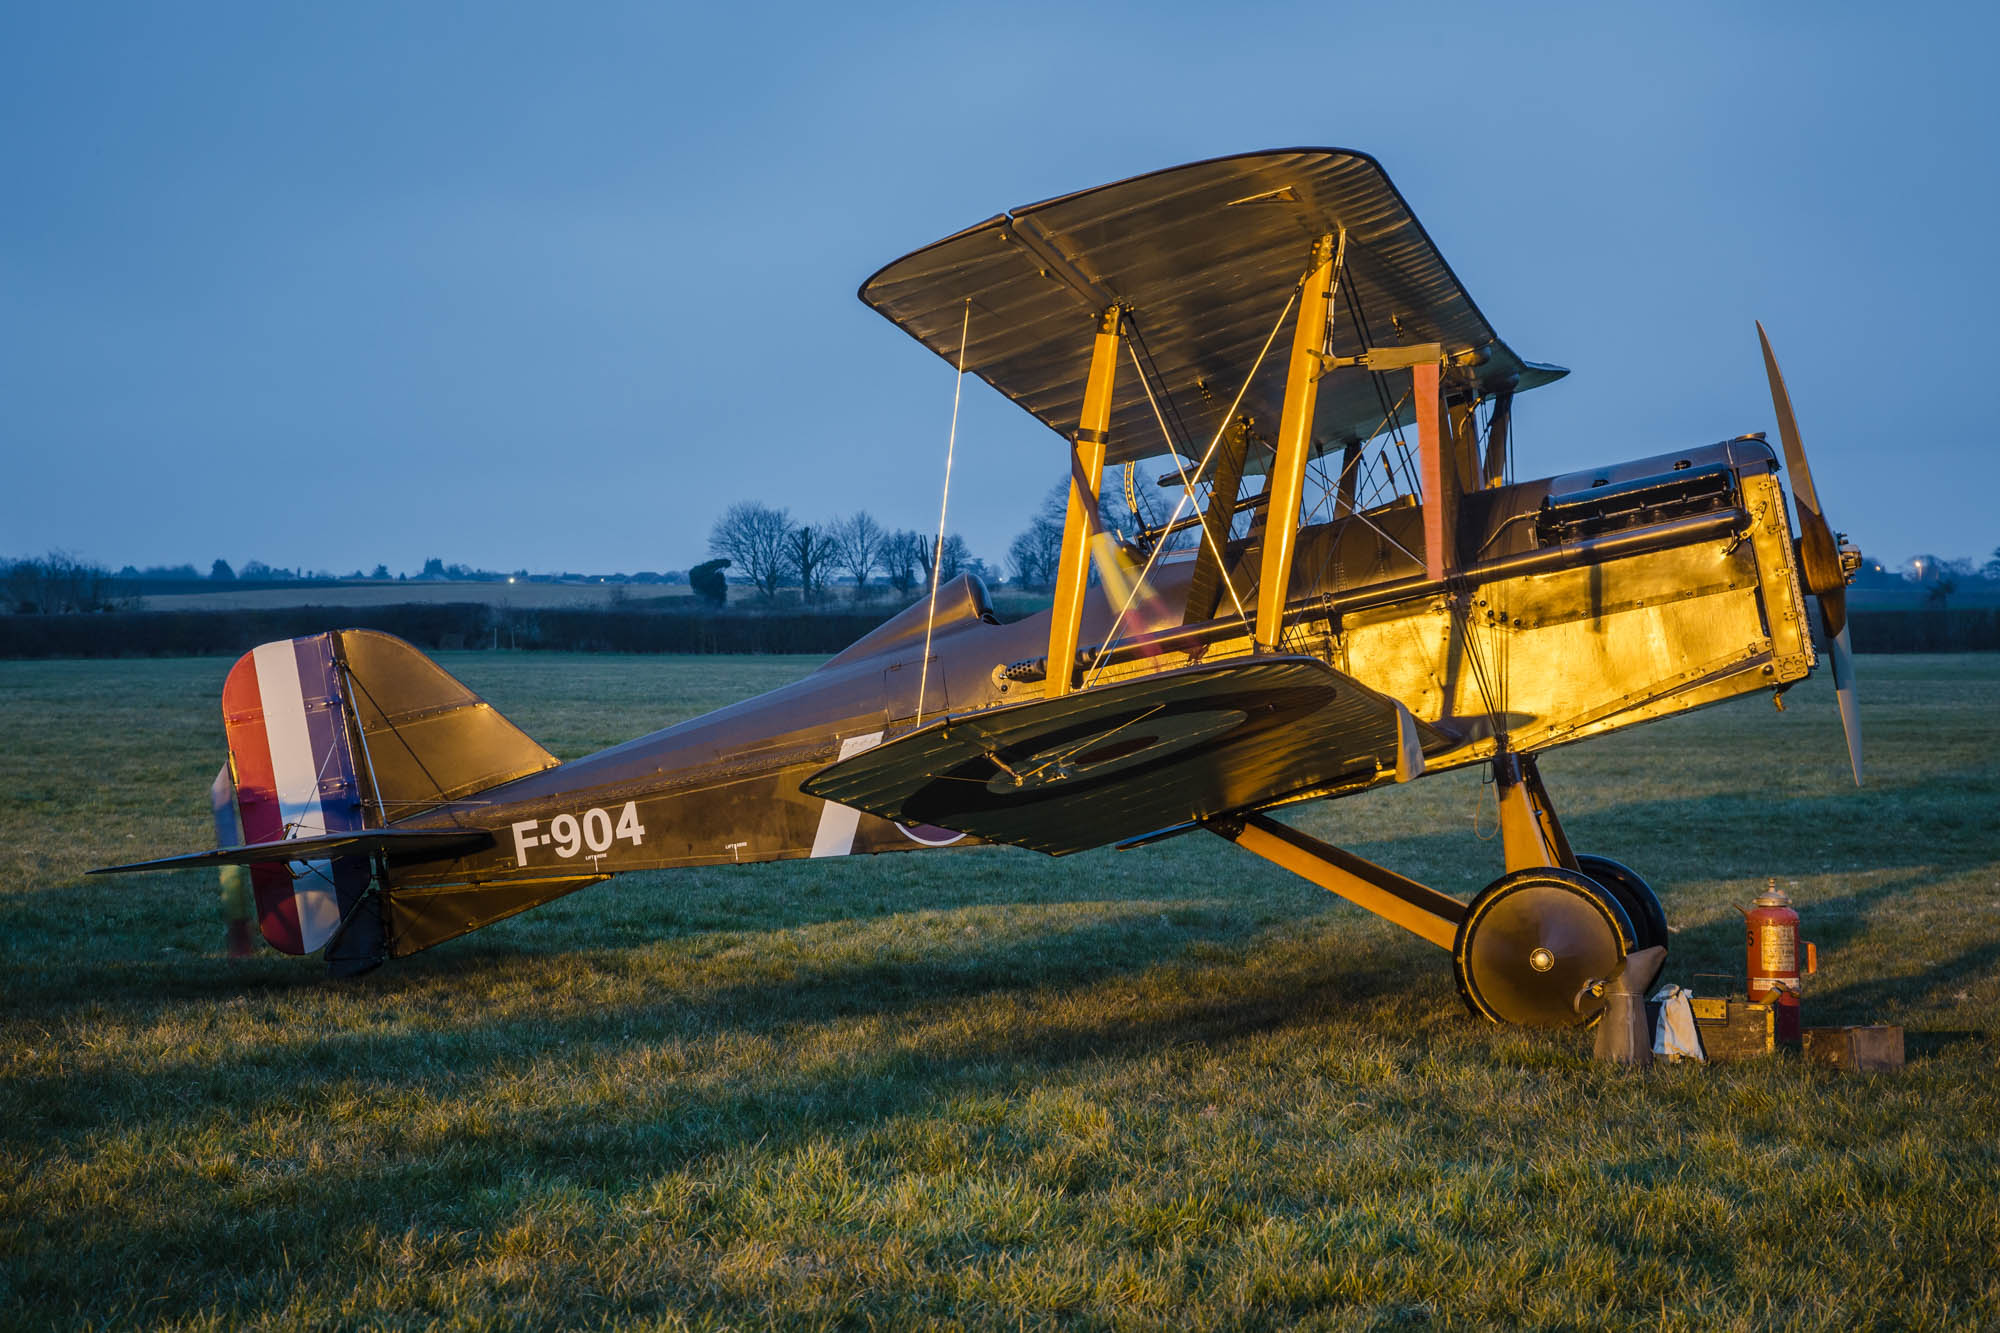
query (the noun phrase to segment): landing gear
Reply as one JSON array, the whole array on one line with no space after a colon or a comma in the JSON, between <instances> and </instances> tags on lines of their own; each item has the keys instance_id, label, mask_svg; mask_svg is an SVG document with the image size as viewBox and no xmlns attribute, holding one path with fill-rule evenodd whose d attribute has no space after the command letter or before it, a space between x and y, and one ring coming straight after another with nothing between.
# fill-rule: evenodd
<instances>
[{"instance_id":1,"label":"landing gear","mask_svg":"<svg viewBox=\"0 0 2000 1333\"><path fill-rule=\"evenodd\" d=\"M1666 919L1658 899L1639 875L1610 858L1574 854L1530 754L1501 754L1493 763L1508 874L1485 889L1469 908L1452 947L1459 990L1473 1011L1497 1022L1547 1027L1570 1026L1595 1020L1600 1004L1589 1001L1580 1014L1571 1006L1584 983L1613 975L1628 952L1668 943Z\"/></svg>"},{"instance_id":2,"label":"landing gear","mask_svg":"<svg viewBox=\"0 0 2000 1333\"><path fill-rule=\"evenodd\" d=\"M1614 974L1635 943L1633 922L1615 896L1587 875L1557 867L1535 867L1510 872L1488 886L1470 905L1453 942L1454 971L1460 993L1473 1011L1497 1023L1546 1028L1579 1026L1597 1018L1602 1002L1590 1001L1579 1013L1573 1002L1587 982Z\"/></svg>"},{"instance_id":3,"label":"landing gear","mask_svg":"<svg viewBox=\"0 0 2000 1333\"><path fill-rule=\"evenodd\" d=\"M1629 953L1667 943L1666 920L1659 901L1639 875L1608 857L1574 855L1530 754L1506 753L1493 760L1507 873L1486 887L1469 905L1261 814L1203 821L1209 830L1452 953L1457 988L1472 1011L1496 1023L1552 1028L1586 1025L1597 1019L1603 1001L1586 1000L1580 1013L1575 1004L1586 983L1615 976Z\"/></svg>"},{"instance_id":4,"label":"landing gear","mask_svg":"<svg viewBox=\"0 0 2000 1333\"><path fill-rule=\"evenodd\" d=\"M1644 879L1625 865L1605 857L1579 853L1575 857L1576 869L1610 892L1625 910L1637 933L1634 950L1669 945L1667 920L1661 903Z\"/></svg>"}]
</instances>

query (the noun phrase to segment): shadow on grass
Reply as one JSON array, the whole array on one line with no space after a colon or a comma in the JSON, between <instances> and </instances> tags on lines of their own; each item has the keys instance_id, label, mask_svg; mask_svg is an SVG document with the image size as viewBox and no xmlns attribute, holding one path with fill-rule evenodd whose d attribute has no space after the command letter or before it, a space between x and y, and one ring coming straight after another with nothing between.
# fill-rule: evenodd
<instances>
[{"instance_id":1,"label":"shadow on grass","mask_svg":"<svg viewBox=\"0 0 2000 1333\"><path fill-rule=\"evenodd\" d=\"M737 1034L788 1041L833 1019L886 1018L918 1024L958 1008L968 1035L947 1054L899 1048L892 1058L930 1067L948 1080L956 1066L1015 1066L1025 1078L1079 1059L1130 1053L1169 1043L1217 1043L1339 1009L1367 1008L1410 983L1397 958L1344 950L1320 956L1307 974L1229 963L1247 983L1224 995L1147 1001L1145 1017L1135 1017L1100 994L1107 985L1163 970L1186 977L1218 964L1187 961L1201 945L1233 954L1252 934L1243 926L1192 930L1125 919L971 945L945 960L795 962L779 974L741 982L712 977L725 964L715 958L666 962L619 953L527 961L503 952L402 972L368 993L347 982L349 993L399 1028L306 1035L301 1014L235 1059L199 1055L149 1062L144 1072L94 1069L53 1077L18 1077L0 1092L0 1105L15 1104L0 1121L0 1142L27 1146L108 1123L130 1123L135 1102L148 1132L227 1117L244 1123L268 1111L295 1111L358 1081L377 1094L393 1090L461 1091L502 1066L646 1043L702 1043ZM501 1015L444 1026L404 1027L399 1022L443 984L485 994L533 980L552 965L582 961L599 979L650 992L645 1001L595 1006L586 996L515 1005ZM1079 1007L1097 1016L1086 1022L1034 1021L1016 1032L991 1029L978 1002L1003 997L1046 1011ZM182 998L283 997L326 985L315 977L238 986L218 974L185 987ZM753 1099L794 1096L818 1102L833 1095L816 1077L783 1092L765 1083ZM167 1015L121 1012L111 1021L134 1028ZM250 1075L239 1083L227 1077L233 1063ZM448 1073L436 1073L443 1048L449 1051ZM195 1087L216 1101L186 1095Z\"/></svg>"},{"instance_id":2,"label":"shadow on grass","mask_svg":"<svg viewBox=\"0 0 2000 1333\"><path fill-rule=\"evenodd\" d=\"M96 1074L15 1082L0 1137L11 1151L111 1154L139 1198L175 1198L172 1218L128 1205L126 1188L77 1199L37 1225L14 1286L30 1302L80 1296L62 1257L88 1243L142 1257L151 1318L215 1308L219 1293L201 1275L234 1271L247 1280L221 1301L260 1304L291 1279L268 1255L352 1255L408 1230L503 1226L521 1201L552 1190L627 1194L664 1175L747 1151L782 1171L784 1154L830 1135L870 1153L895 1152L892 1125L951 1118L974 1137L1038 1132L953 1112L953 1105L1063 1084L1073 1066L1096 1061L1142 1063L1181 1048L1215 1047L1345 1013L1366 1015L1409 985L1402 959L1358 950L1291 950L1264 971L1180 964L1191 932L1164 932L1140 946L1124 922L985 945L952 962L802 968L796 976L704 988L612 1008L546 1015L529 1012L463 1026L443 1053L437 1033L351 1033L296 1041L278 1066L269 1052L247 1052L240 1069L188 1065L135 1075ZM694 1040L694 1058L711 1049L699 1039L734 1028L773 1038L781 1051L815 1051L810 1029L836 1014L893 1020L858 1030L844 1055L805 1066L753 1062L731 1047L725 1068L653 1069L639 1086L605 1088L620 1070L592 1058ZM290 1161L239 1151L224 1179L212 1179L185 1150L134 1161L145 1145L232 1138L271 1120L303 1119L306 1137ZM574 1100L542 1091L525 1107L495 1081L545 1061L578 1091ZM1141 1003L1130 976L1158 968ZM304 1157L316 1136L332 1148L328 1161ZM1241 936L1211 931L1192 938L1220 944Z\"/></svg>"},{"instance_id":3,"label":"shadow on grass","mask_svg":"<svg viewBox=\"0 0 2000 1333\"><path fill-rule=\"evenodd\" d=\"M1905 1045L1906 1057L1912 1059L1932 1058L1944 1054L1953 1047L1968 1044L1987 1044L1994 1040L1990 1034L1972 1029L1934 1029L1905 1033Z\"/></svg>"},{"instance_id":4,"label":"shadow on grass","mask_svg":"<svg viewBox=\"0 0 2000 1333\"><path fill-rule=\"evenodd\" d=\"M1949 775L1940 782L1803 796L1765 798L1747 793L1727 793L1687 799L1628 803L1601 808L1568 823L1565 831L1579 852L1608 856L1631 866L1660 890L1686 878L1727 879L1751 877L1806 878L1841 869L1879 870L1926 865L1942 873L1992 864L1996 857L1983 795L2000 796L1990 768L1979 767ZM1386 842L1348 841L1349 849L1396 869L1399 861L1429 862L1463 860L1466 850L1483 845L1497 875L1498 844L1476 844L1462 832L1419 835ZM1468 897L1488 881L1475 885L1435 886ZM1560 814L1563 793L1553 793Z\"/></svg>"},{"instance_id":5,"label":"shadow on grass","mask_svg":"<svg viewBox=\"0 0 2000 1333\"><path fill-rule=\"evenodd\" d=\"M1927 963L1917 972L1856 979L1811 995L1813 1022L1862 1023L1882 1021L1886 1015L1947 1004L1973 984L1991 978L2000 964L2000 940L1989 940L1961 950L1946 958Z\"/></svg>"}]
</instances>

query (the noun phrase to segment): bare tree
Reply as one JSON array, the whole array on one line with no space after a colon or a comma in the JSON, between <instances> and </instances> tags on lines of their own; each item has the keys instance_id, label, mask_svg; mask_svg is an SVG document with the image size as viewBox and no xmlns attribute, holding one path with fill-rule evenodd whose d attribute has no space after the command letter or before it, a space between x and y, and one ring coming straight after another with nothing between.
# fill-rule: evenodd
<instances>
[{"instance_id":1,"label":"bare tree","mask_svg":"<svg viewBox=\"0 0 2000 1333\"><path fill-rule=\"evenodd\" d=\"M1904 577L1912 579L1925 594L1925 605L1942 608L1948 604L1948 599L1956 592L1959 579L1973 573L1971 561L1947 559L1934 554L1926 553L1912 557L1910 562L1911 569Z\"/></svg>"},{"instance_id":2,"label":"bare tree","mask_svg":"<svg viewBox=\"0 0 2000 1333\"><path fill-rule=\"evenodd\" d=\"M823 597L826 571L833 558L833 549L827 526L802 524L793 526L787 535L783 547L784 563L788 573L797 580L803 601L811 605Z\"/></svg>"},{"instance_id":3,"label":"bare tree","mask_svg":"<svg viewBox=\"0 0 2000 1333\"><path fill-rule=\"evenodd\" d=\"M867 511L860 511L845 519L837 520L830 528L835 564L853 578L855 585L855 599L865 598L868 578L881 559L882 548L889 535Z\"/></svg>"},{"instance_id":4,"label":"bare tree","mask_svg":"<svg viewBox=\"0 0 2000 1333\"><path fill-rule=\"evenodd\" d=\"M919 550L923 539L910 530L898 530L884 539L881 554L881 560L888 583L901 596L907 598L918 584Z\"/></svg>"},{"instance_id":5,"label":"bare tree","mask_svg":"<svg viewBox=\"0 0 2000 1333\"><path fill-rule=\"evenodd\" d=\"M939 548L940 556L936 581L941 583L957 576L969 560L969 549L959 534L949 534ZM933 574L932 550L936 544L933 538L921 534L917 536L916 560L922 569L925 588L931 585Z\"/></svg>"},{"instance_id":6,"label":"bare tree","mask_svg":"<svg viewBox=\"0 0 2000 1333\"><path fill-rule=\"evenodd\" d=\"M773 508L754 501L743 501L732 505L715 523L708 539L712 554L727 558L747 575L755 587L767 598L776 595L786 572L786 542L795 525L787 510Z\"/></svg>"},{"instance_id":7,"label":"bare tree","mask_svg":"<svg viewBox=\"0 0 2000 1333\"><path fill-rule=\"evenodd\" d=\"M1046 590L1054 585L1060 553L1061 528L1038 517L1028 528L1014 538L1008 549L1009 572L1015 584L1023 589Z\"/></svg>"},{"instance_id":8,"label":"bare tree","mask_svg":"<svg viewBox=\"0 0 2000 1333\"><path fill-rule=\"evenodd\" d=\"M1046 496L1025 530L1017 535L1009 547L1008 556L1013 577L1023 587L1041 589L1052 588L1057 575L1066 514L1068 481L1059 482Z\"/></svg>"},{"instance_id":9,"label":"bare tree","mask_svg":"<svg viewBox=\"0 0 2000 1333\"><path fill-rule=\"evenodd\" d=\"M110 572L105 568L58 549L41 558L13 561L5 569L6 597L15 610L25 613L62 614L98 611L111 607Z\"/></svg>"},{"instance_id":10,"label":"bare tree","mask_svg":"<svg viewBox=\"0 0 2000 1333\"><path fill-rule=\"evenodd\" d=\"M968 545L959 534L949 534L941 549L941 578L946 579L954 578L967 571L972 561Z\"/></svg>"},{"instance_id":11,"label":"bare tree","mask_svg":"<svg viewBox=\"0 0 2000 1333\"><path fill-rule=\"evenodd\" d=\"M1059 480L1045 496L1026 529L1017 535L1009 546L1008 559L1012 576L1022 587L1044 589L1052 587L1057 576L1067 512L1069 480ZM1105 485L1100 492L1098 512L1101 529L1127 541L1136 535L1139 524L1125 502L1120 488ZM1137 491L1143 510L1149 509L1146 490ZM1153 521L1150 512L1143 515L1147 522Z\"/></svg>"}]
</instances>

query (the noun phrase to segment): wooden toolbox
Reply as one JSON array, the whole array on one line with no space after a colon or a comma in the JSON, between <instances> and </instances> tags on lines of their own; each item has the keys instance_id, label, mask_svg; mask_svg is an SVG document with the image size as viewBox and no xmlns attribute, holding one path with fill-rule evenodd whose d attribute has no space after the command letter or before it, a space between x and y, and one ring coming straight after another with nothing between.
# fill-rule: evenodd
<instances>
[{"instance_id":1,"label":"wooden toolbox","mask_svg":"<svg viewBox=\"0 0 2000 1333\"><path fill-rule=\"evenodd\" d=\"M1782 1046L1798 1046L1798 1007L1723 997L1693 997L1691 1003L1697 1031L1706 1059L1717 1062L1771 1056Z\"/></svg>"}]
</instances>

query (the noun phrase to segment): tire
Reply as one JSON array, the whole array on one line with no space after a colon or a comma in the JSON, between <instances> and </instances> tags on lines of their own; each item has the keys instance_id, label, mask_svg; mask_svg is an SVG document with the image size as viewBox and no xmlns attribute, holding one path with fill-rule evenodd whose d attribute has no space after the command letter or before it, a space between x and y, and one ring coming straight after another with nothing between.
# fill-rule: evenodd
<instances>
[{"instance_id":1,"label":"tire","mask_svg":"<svg viewBox=\"0 0 2000 1333\"><path fill-rule=\"evenodd\" d=\"M1596 1021L1602 1001L1586 1002L1580 1013L1573 1003L1586 982L1615 975L1625 956L1635 948L1635 931L1628 913L1610 891L1586 875L1558 868L1533 868L1512 872L1491 883L1473 901L1459 927L1453 948L1454 972L1461 995L1473 1012L1497 1024L1549 1028L1578 1027Z\"/></svg>"},{"instance_id":2,"label":"tire","mask_svg":"<svg viewBox=\"0 0 2000 1333\"><path fill-rule=\"evenodd\" d=\"M1576 857L1577 869L1611 893L1625 910L1637 933L1635 950L1655 946L1670 947L1667 918L1660 900L1643 878L1623 864L1605 857L1582 854Z\"/></svg>"}]
</instances>

